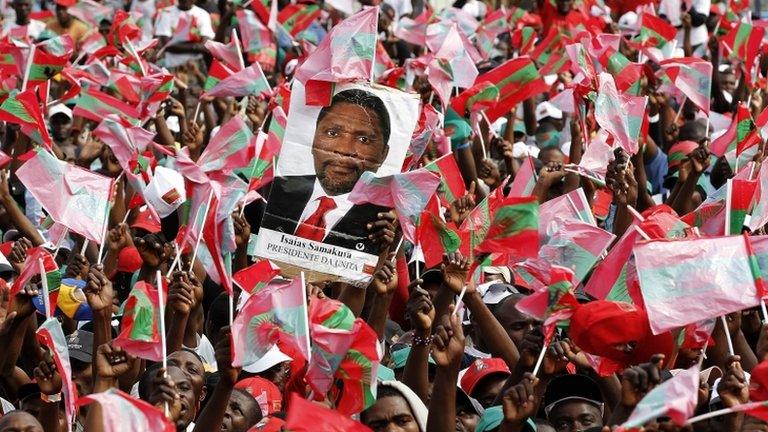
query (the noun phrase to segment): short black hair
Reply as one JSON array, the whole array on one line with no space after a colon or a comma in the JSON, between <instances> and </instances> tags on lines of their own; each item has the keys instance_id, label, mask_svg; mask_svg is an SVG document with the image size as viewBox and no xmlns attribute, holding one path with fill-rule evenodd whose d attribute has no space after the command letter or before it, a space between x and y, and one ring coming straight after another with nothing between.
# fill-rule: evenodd
<instances>
[{"instance_id":1,"label":"short black hair","mask_svg":"<svg viewBox=\"0 0 768 432\"><path fill-rule=\"evenodd\" d=\"M378 122L383 136L384 145L388 146L389 139L391 131L390 118L386 106L380 98L371 92L359 89L350 89L339 92L332 97L331 104L322 108L317 119L317 124L323 119L333 105L339 103L346 103L356 105L374 111L377 115Z\"/></svg>"},{"instance_id":2,"label":"short black hair","mask_svg":"<svg viewBox=\"0 0 768 432\"><path fill-rule=\"evenodd\" d=\"M140 399L149 402L149 398L151 391L152 382L157 376L158 371L162 368L162 363L153 363L147 367L139 380L138 385L138 394Z\"/></svg>"}]
</instances>

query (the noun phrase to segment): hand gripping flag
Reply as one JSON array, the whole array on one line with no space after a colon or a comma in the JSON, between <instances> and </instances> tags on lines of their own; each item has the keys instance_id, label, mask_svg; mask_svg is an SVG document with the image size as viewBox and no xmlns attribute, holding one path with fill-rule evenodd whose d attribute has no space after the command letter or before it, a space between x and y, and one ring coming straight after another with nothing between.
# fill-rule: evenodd
<instances>
[{"instance_id":1,"label":"hand gripping flag","mask_svg":"<svg viewBox=\"0 0 768 432\"><path fill-rule=\"evenodd\" d=\"M675 375L670 379L662 383L653 389L641 399L626 422L620 426L621 431L640 427L651 421L661 417L667 417L678 426L683 426L692 415L697 407L700 375L700 369L697 365Z\"/></svg>"},{"instance_id":2,"label":"hand gripping flag","mask_svg":"<svg viewBox=\"0 0 768 432\"><path fill-rule=\"evenodd\" d=\"M692 323L753 307L759 304L755 279L750 263L749 253L745 238L740 236L713 238L697 238L688 240L643 242L635 246L634 250L641 291L653 333L657 334Z\"/></svg>"},{"instance_id":3,"label":"hand gripping flag","mask_svg":"<svg viewBox=\"0 0 768 432\"><path fill-rule=\"evenodd\" d=\"M107 225L114 180L59 160L42 149L38 149L35 155L17 170L17 177L32 195L43 207L54 220L66 226L72 231L100 244Z\"/></svg>"},{"instance_id":4,"label":"hand gripping flag","mask_svg":"<svg viewBox=\"0 0 768 432\"><path fill-rule=\"evenodd\" d=\"M595 117L599 125L607 131L616 141L622 147L630 154L637 153L639 146L638 142L645 113L647 98L630 96L618 92L612 76L602 72L599 76L599 91L595 105Z\"/></svg>"},{"instance_id":5,"label":"hand gripping flag","mask_svg":"<svg viewBox=\"0 0 768 432\"><path fill-rule=\"evenodd\" d=\"M573 292L573 272L566 268L558 266L550 266L546 274L539 274L533 275L546 287L520 300L516 305L517 310L544 321L545 335L552 335L556 324L560 321L568 320L578 306L578 302Z\"/></svg>"},{"instance_id":6,"label":"hand gripping flag","mask_svg":"<svg viewBox=\"0 0 768 432\"><path fill-rule=\"evenodd\" d=\"M761 46L765 31L764 27L754 26L745 22L739 22L737 26L730 31L722 38L721 42L730 53L730 57L739 60L744 66L746 73L746 77L751 81L752 70Z\"/></svg>"},{"instance_id":7,"label":"hand gripping flag","mask_svg":"<svg viewBox=\"0 0 768 432\"><path fill-rule=\"evenodd\" d=\"M379 8L375 7L363 10L334 26L317 48L296 70L295 78L305 86L307 103L313 105L329 105L332 94L332 83L350 82L358 80L373 81L374 62L376 47L376 39Z\"/></svg>"},{"instance_id":8,"label":"hand gripping flag","mask_svg":"<svg viewBox=\"0 0 768 432\"><path fill-rule=\"evenodd\" d=\"M310 358L308 316L303 278L296 278L292 281L274 281L248 298L232 325L233 349L233 365L238 366L248 365L260 360L276 343L284 353L292 356L295 361L304 361Z\"/></svg>"},{"instance_id":9,"label":"hand gripping flag","mask_svg":"<svg viewBox=\"0 0 768 432\"><path fill-rule=\"evenodd\" d=\"M671 82L676 87L693 103L705 113L709 114L710 104L712 66L711 62L691 57L666 60L659 64L663 73Z\"/></svg>"},{"instance_id":10,"label":"hand gripping flag","mask_svg":"<svg viewBox=\"0 0 768 432\"><path fill-rule=\"evenodd\" d=\"M35 247L27 250L27 255L23 264L22 270L11 286L9 297L12 298L35 276L40 275L39 259L43 260L45 275L48 285L50 291L57 289L61 282L61 274L53 256L42 247Z\"/></svg>"},{"instance_id":11,"label":"hand gripping flag","mask_svg":"<svg viewBox=\"0 0 768 432\"><path fill-rule=\"evenodd\" d=\"M62 392L64 396L65 408L65 417L70 431L71 426L75 419L76 410L77 392L76 386L72 380L72 374L67 342L59 322L56 318L49 318L37 329L37 340L44 346L49 349L55 363L62 382Z\"/></svg>"},{"instance_id":12,"label":"hand gripping flag","mask_svg":"<svg viewBox=\"0 0 768 432\"><path fill-rule=\"evenodd\" d=\"M209 90L203 93L203 97L237 97L253 95L259 95L271 92L271 88L258 63L253 63L248 67L221 80Z\"/></svg>"},{"instance_id":13,"label":"hand gripping flag","mask_svg":"<svg viewBox=\"0 0 768 432\"><path fill-rule=\"evenodd\" d=\"M421 246L426 268L431 268L440 264L444 255L448 253L453 253L459 251L465 256L469 256L469 233L455 228L443 221L435 211L424 211L421 216L417 234L418 238L418 244Z\"/></svg>"},{"instance_id":14,"label":"hand gripping flag","mask_svg":"<svg viewBox=\"0 0 768 432\"><path fill-rule=\"evenodd\" d=\"M162 361L162 340L159 330L160 310L158 290L147 282L139 281L134 285L124 306L124 311L121 323L121 332L113 341L114 345L134 356L157 362Z\"/></svg>"},{"instance_id":15,"label":"hand gripping flag","mask_svg":"<svg viewBox=\"0 0 768 432\"><path fill-rule=\"evenodd\" d=\"M101 406L102 417L101 422L104 432L138 431L149 432L173 432L177 429L166 418L163 412L158 408L142 400L133 397L115 388L111 388L104 392L95 393L81 397L78 401L78 406L85 406L95 402Z\"/></svg>"},{"instance_id":16,"label":"hand gripping flag","mask_svg":"<svg viewBox=\"0 0 768 432\"><path fill-rule=\"evenodd\" d=\"M416 243L416 228L417 220L440 183L440 178L429 170L421 169L379 178L373 173L369 171L364 172L360 179L355 185L349 196L350 203L358 204L370 203L395 209L405 238L412 242Z\"/></svg>"},{"instance_id":17,"label":"hand gripping flag","mask_svg":"<svg viewBox=\"0 0 768 432\"><path fill-rule=\"evenodd\" d=\"M338 410L332 410L315 403L302 398L297 393L293 393L290 401L288 413L285 426L290 430L296 432L312 432L321 430L325 432L373 432L369 428L345 415L341 414Z\"/></svg>"}]
</instances>

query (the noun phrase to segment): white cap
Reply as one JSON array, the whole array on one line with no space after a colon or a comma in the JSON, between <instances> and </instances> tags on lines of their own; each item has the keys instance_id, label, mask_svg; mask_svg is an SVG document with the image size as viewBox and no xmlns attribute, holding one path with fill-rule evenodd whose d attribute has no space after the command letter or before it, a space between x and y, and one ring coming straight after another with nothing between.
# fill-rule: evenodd
<instances>
[{"instance_id":1,"label":"white cap","mask_svg":"<svg viewBox=\"0 0 768 432\"><path fill-rule=\"evenodd\" d=\"M515 293L520 292L511 285L498 281L492 281L478 286L478 290L484 303L488 305L494 305L499 303L506 298Z\"/></svg>"},{"instance_id":2,"label":"white cap","mask_svg":"<svg viewBox=\"0 0 768 432\"><path fill-rule=\"evenodd\" d=\"M152 179L145 190L144 197L147 203L152 206L160 217L163 218L168 216L186 201L186 194L184 182L184 178L177 172L171 169L160 166L156 166Z\"/></svg>"},{"instance_id":3,"label":"white cap","mask_svg":"<svg viewBox=\"0 0 768 432\"><path fill-rule=\"evenodd\" d=\"M624 14L619 18L618 23L618 27L622 33L634 33L638 31L638 16L635 12L631 11Z\"/></svg>"},{"instance_id":4,"label":"white cap","mask_svg":"<svg viewBox=\"0 0 768 432\"><path fill-rule=\"evenodd\" d=\"M548 101L545 101L538 104L535 111L535 117L538 122L545 118L550 117L556 119L563 119L563 112Z\"/></svg>"},{"instance_id":5,"label":"white cap","mask_svg":"<svg viewBox=\"0 0 768 432\"><path fill-rule=\"evenodd\" d=\"M58 103L51 106L48 111L48 117L50 118L57 114L63 114L67 116L71 120L73 116L72 110L62 103Z\"/></svg>"},{"instance_id":6,"label":"white cap","mask_svg":"<svg viewBox=\"0 0 768 432\"><path fill-rule=\"evenodd\" d=\"M537 146L530 146L522 142L518 141L513 144L513 158L520 158L530 156L535 158L539 156L538 155L540 150Z\"/></svg>"},{"instance_id":7,"label":"white cap","mask_svg":"<svg viewBox=\"0 0 768 432\"><path fill-rule=\"evenodd\" d=\"M274 366L284 362L292 361L293 359L284 353L275 344L265 355L255 362L248 365L243 366L243 371L250 373L260 373Z\"/></svg>"}]
</instances>

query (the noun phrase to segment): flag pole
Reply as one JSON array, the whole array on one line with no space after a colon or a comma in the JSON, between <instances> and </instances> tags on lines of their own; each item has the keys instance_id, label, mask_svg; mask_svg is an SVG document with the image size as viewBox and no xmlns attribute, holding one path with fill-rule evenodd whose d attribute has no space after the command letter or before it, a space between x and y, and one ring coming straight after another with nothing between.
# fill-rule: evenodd
<instances>
[{"instance_id":1,"label":"flag pole","mask_svg":"<svg viewBox=\"0 0 768 432\"><path fill-rule=\"evenodd\" d=\"M302 296L305 319L307 326L305 334L307 347L307 363L311 362L311 354L310 341L309 326L308 315L309 317L308 309L308 305L307 301L308 295L305 278L305 273L302 271L300 274L300 278L302 286Z\"/></svg>"},{"instance_id":2,"label":"flag pole","mask_svg":"<svg viewBox=\"0 0 768 432\"><path fill-rule=\"evenodd\" d=\"M373 84L375 83L375 77L374 79L376 60L376 53L378 46L378 38L373 38L373 56L371 64L370 75L370 83ZM376 6L375 18L375 22L378 23L379 16L380 12L380 7Z\"/></svg>"},{"instance_id":3,"label":"flag pole","mask_svg":"<svg viewBox=\"0 0 768 432\"><path fill-rule=\"evenodd\" d=\"M158 293L159 318L158 322L161 344L162 365L164 372L164 376L167 377L167 353L165 327L165 308L162 281L162 275L160 270L156 270L156 281ZM165 408L165 416L169 417L169 407L167 402L164 404Z\"/></svg>"},{"instance_id":4,"label":"flag pole","mask_svg":"<svg viewBox=\"0 0 768 432\"><path fill-rule=\"evenodd\" d=\"M29 77L34 58L34 54L36 49L36 44L31 44L26 66L21 90L22 92L26 90L29 79Z\"/></svg>"},{"instance_id":5,"label":"flag pole","mask_svg":"<svg viewBox=\"0 0 768 432\"><path fill-rule=\"evenodd\" d=\"M205 210L204 209L203 217L196 241L195 248L194 248L189 270L187 270L191 272L193 270L194 264L200 244L203 233L205 226L205 221L207 218L212 200L214 191L212 189L209 195ZM196 219L200 212L199 208L196 214Z\"/></svg>"},{"instance_id":6,"label":"flag pole","mask_svg":"<svg viewBox=\"0 0 768 432\"><path fill-rule=\"evenodd\" d=\"M543 362L543 360L545 356L547 348L548 348L546 343L544 343L541 351L538 358L533 370L532 373L534 377L536 376Z\"/></svg>"},{"instance_id":7,"label":"flag pole","mask_svg":"<svg viewBox=\"0 0 768 432\"><path fill-rule=\"evenodd\" d=\"M85 238L84 237L84 241L80 251L80 255L83 256L85 255L85 252L89 243L89 239Z\"/></svg>"},{"instance_id":8,"label":"flag pole","mask_svg":"<svg viewBox=\"0 0 768 432\"><path fill-rule=\"evenodd\" d=\"M632 205L626 205L627 209L633 216L635 218L641 222L645 221L645 219ZM639 225L634 225L634 227L642 237L646 240L651 240L651 238Z\"/></svg>"},{"instance_id":9,"label":"flag pole","mask_svg":"<svg viewBox=\"0 0 768 432\"><path fill-rule=\"evenodd\" d=\"M724 232L726 236L731 234L730 229L731 219L730 214L732 203L732 179L728 179L726 185L726 194L725 221Z\"/></svg>"},{"instance_id":10,"label":"flag pole","mask_svg":"<svg viewBox=\"0 0 768 432\"><path fill-rule=\"evenodd\" d=\"M69 232L68 228L65 228L65 232L58 241L55 248L53 252L53 256L54 260L55 260L61 247L64 240L68 234Z\"/></svg>"},{"instance_id":11,"label":"flag pole","mask_svg":"<svg viewBox=\"0 0 768 432\"><path fill-rule=\"evenodd\" d=\"M50 319L53 314L51 308L51 304L48 284L43 258L38 258L38 262L41 280L42 286L42 293L46 319Z\"/></svg>"},{"instance_id":12,"label":"flag pole","mask_svg":"<svg viewBox=\"0 0 768 432\"><path fill-rule=\"evenodd\" d=\"M728 329L728 325L727 322L726 317L727 316L723 315L720 317L723 326L726 337L729 353L731 356L735 355L734 347L730 333Z\"/></svg>"}]
</instances>

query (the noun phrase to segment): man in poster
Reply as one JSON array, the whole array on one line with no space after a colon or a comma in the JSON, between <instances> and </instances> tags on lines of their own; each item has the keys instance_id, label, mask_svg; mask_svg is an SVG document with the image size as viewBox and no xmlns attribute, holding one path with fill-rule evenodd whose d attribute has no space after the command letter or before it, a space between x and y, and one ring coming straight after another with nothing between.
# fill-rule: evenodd
<instances>
[{"instance_id":1,"label":"man in poster","mask_svg":"<svg viewBox=\"0 0 768 432\"><path fill-rule=\"evenodd\" d=\"M389 152L390 118L385 105L377 95L360 89L349 89L336 94L329 105L321 110L318 116L311 150L313 159L315 175L276 177L273 182L268 206L261 227L324 243L377 255L377 248L367 224L377 221L379 214L390 209L370 204L354 205L346 198L364 171L376 172L385 160Z\"/></svg>"}]
</instances>

